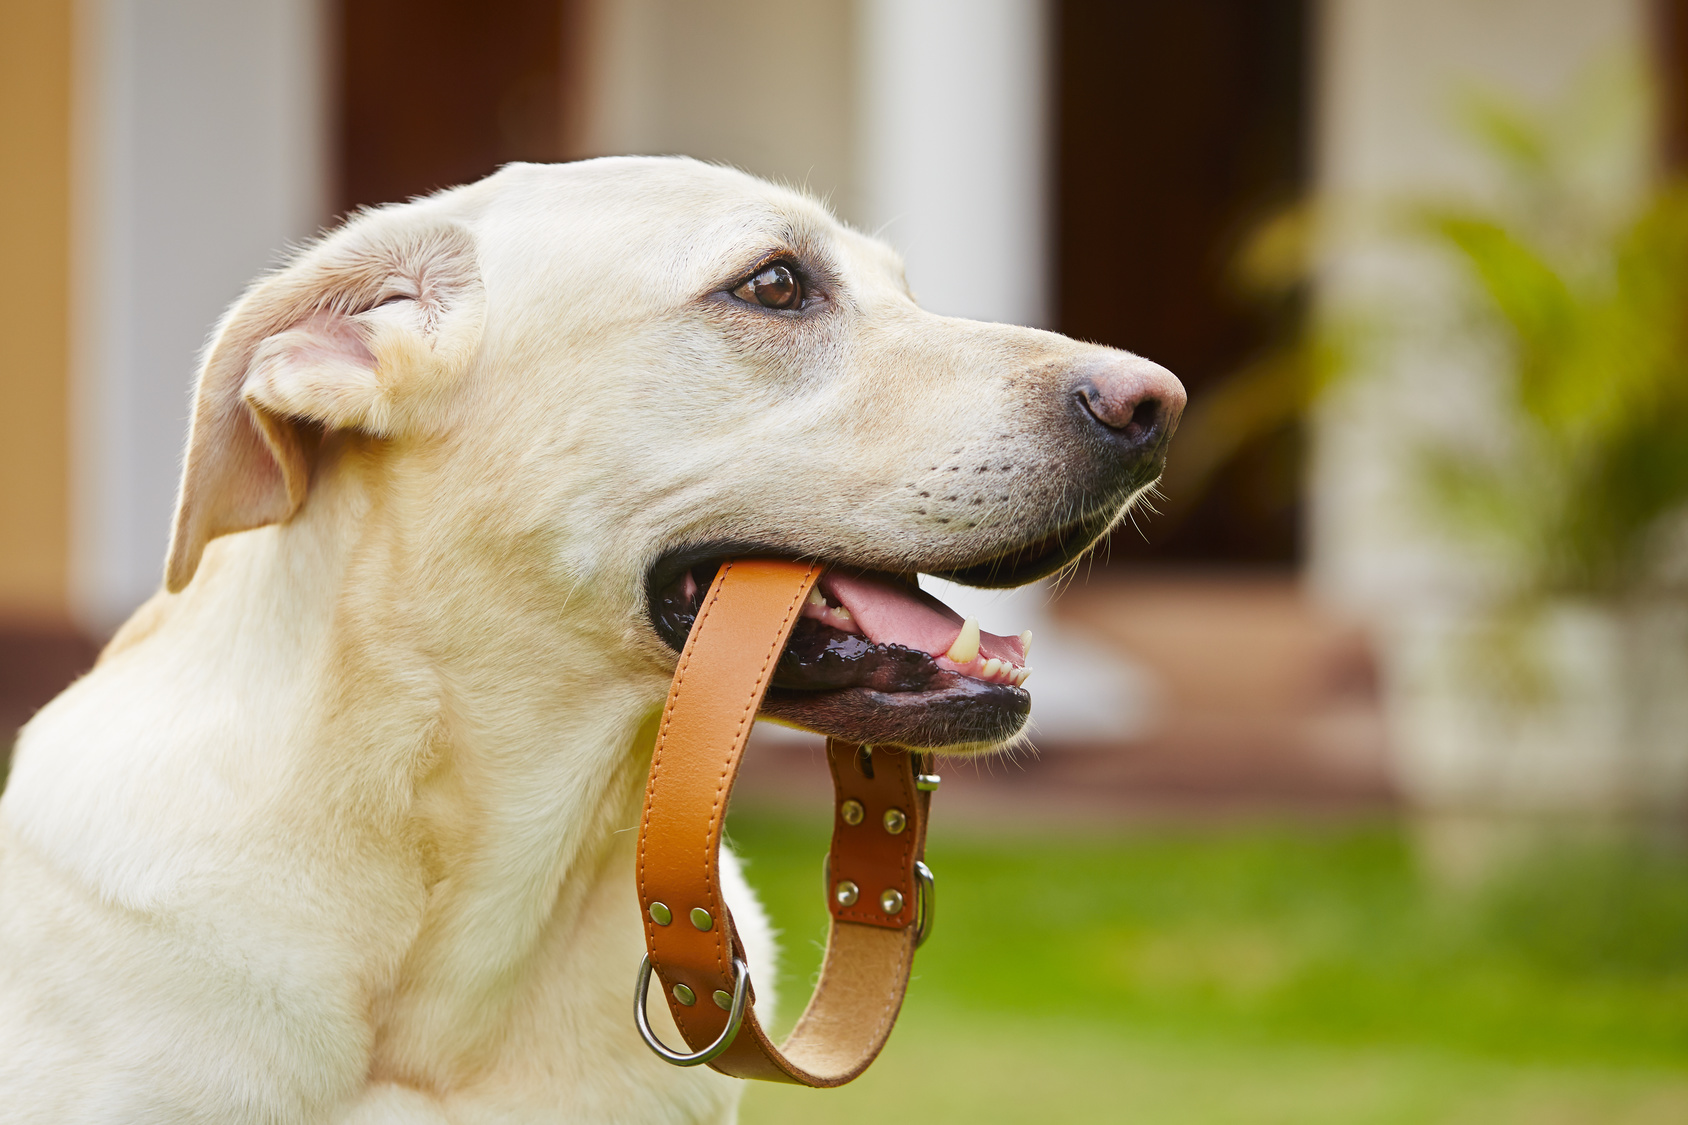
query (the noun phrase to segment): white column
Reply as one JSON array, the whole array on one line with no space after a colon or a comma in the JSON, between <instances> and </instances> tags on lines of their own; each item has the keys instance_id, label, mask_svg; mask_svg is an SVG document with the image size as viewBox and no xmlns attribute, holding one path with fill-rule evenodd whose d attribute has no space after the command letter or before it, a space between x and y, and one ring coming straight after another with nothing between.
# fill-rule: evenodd
<instances>
[{"instance_id":1,"label":"white column","mask_svg":"<svg viewBox=\"0 0 1688 1125\"><path fill-rule=\"evenodd\" d=\"M861 0L858 12L859 192L869 225L904 253L911 287L925 309L946 315L1043 327L1050 323L1049 283L1051 74L1050 10L1041 0ZM1056 625L1047 608L1054 595L1046 583L1011 592L986 592L929 580L925 582L943 601L1000 635L1033 631L1032 737L1046 745L1090 741L1115 742L1142 729L1149 692L1144 673Z\"/></svg>"},{"instance_id":2,"label":"white column","mask_svg":"<svg viewBox=\"0 0 1688 1125\"><path fill-rule=\"evenodd\" d=\"M860 192L868 222L905 254L911 284L925 308L942 314L1039 326L1047 323L1048 167L1048 14L1042 0L859 0Z\"/></svg>"},{"instance_id":3,"label":"white column","mask_svg":"<svg viewBox=\"0 0 1688 1125\"><path fill-rule=\"evenodd\" d=\"M79 8L75 251L72 600L82 624L96 632L108 631L159 585L198 352L219 314L255 274L275 263L287 244L310 235L326 217L326 31L320 0L84 0Z\"/></svg>"}]
</instances>

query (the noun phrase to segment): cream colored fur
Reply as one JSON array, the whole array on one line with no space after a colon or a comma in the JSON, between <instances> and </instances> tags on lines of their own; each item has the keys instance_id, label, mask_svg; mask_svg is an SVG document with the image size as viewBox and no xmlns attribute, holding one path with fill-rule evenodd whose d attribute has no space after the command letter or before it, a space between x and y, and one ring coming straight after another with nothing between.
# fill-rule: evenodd
<instances>
[{"instance_id":1,"label":"cream colored fur","mask_svg":"<svg viewBox=\"0 0 1688 1125\"><path fill-rule=\"evenodd\" d=\"M1027 381L1052 380L1090 349L1049 333L936 318L915 307L890 250L839 225L813 200L737 173L682 160L618 159L559 166L514 165L472 186L361 215L249 290L221 324L203 368L167 583L112 640L96 667L25 727L0 812L0 1122L688 1122L732 1120L741 1084L706 1070L665 1066L637 1040L629 1000L642 945L630 860L652 726L675 661L642 612L646 568L673 545L745 536L856 563L929 569L978 555L1061 505L1058 463L971 506L972 524L915 511L911 488L960 453L1036 459L1044 443L1024 406ZM829 306L813 317L782 317L719 296L768 252L796 250L825 269ZM725 866L764 1008L773 1004L768 926L729 858ZM658 1029L679 1041L659 1004Z\"/></svg>"}]
</instances>

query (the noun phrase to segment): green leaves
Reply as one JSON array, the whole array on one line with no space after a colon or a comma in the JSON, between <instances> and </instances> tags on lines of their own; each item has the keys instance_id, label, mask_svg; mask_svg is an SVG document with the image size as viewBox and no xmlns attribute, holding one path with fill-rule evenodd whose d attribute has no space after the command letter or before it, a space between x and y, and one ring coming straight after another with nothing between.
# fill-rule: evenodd
<instances>
[{"instance_id":1,"label":"green leaves","mask_svg":"<svg viewBox=\"0 0 1688 1125\"><path fill-rule=\"evenodd\" d=\"M1533 159L1512 162L1517 191L1493 208L1443 208L1421 212L1427 237L1450 252L1473 287L1475 322L1504 346L1502 431L1486 449L1435 442L1425 452L1425 481L1438 508L1456 528L1498 541L1520 565L1521 592L1613 595L1647 582L1654 536L1662 521L1688 504L1688 192L1678 185L1657 188L1615 226L1579 221L1574 187L1559 181L1555 163L1539 156L1548 146L1522 144L1516 122L1505 137Z\"/></svg>"}]
</instances>

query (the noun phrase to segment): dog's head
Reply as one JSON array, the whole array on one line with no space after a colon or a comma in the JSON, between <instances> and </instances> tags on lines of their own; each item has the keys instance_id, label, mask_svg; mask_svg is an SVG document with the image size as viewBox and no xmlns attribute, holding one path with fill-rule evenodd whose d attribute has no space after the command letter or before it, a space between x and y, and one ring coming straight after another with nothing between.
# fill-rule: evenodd
<instances>
[{"instance_id":1,"label":"dog's head","mask_svg":"<svg viewBox=\"0 0 1688 1125\"><path fill-rule=\"evenodd\" d=\"M251 290L225 318L202 369L166 580L174 592L190 583L207 542L223 534L292 520L334 466L335 435L351 435L371 462L392 465L386 488L415 495L409 517L438 570L497 571L522 601L567 617L615 667L661 683L722 558L761 555L820 560L828 566L782 661L765 710L792 723L859 741L953 748L991 746L1015 735L1029 710L1023 640L981 633L917 588L921 572L976 585L1016 586L1061 570L1107 533L1158 475L1185 398L1177 379L1151 361L1041 331L934 316L919 309L889 248L836 222L816 201L736 172L680 159L612 159L557 166L514 165L472 186L359 216Z\"/></svg>"}]
</instances>

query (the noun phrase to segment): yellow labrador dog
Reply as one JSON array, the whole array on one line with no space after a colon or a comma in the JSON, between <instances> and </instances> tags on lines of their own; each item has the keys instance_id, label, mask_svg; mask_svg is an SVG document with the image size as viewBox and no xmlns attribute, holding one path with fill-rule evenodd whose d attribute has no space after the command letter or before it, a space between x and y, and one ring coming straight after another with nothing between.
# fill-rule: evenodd
<instances>
[{"instance_id":1,"label":"yellow labrador dog","mask_svg":"<svg viewBox=\"0 0 1688 1125\"><path fill-rule=\"evenodd\" d=\"M26 726L0 811L0 1120L27 1122L686 1122L731 1120L740 1083L659 1062L638 1040L628 1008L642 941L632 875L634 830L657 712L698 599L722 556L745 553L819 559L830 566L784 658L767 710L788 722L861 740L976 751L1015 737L1028 711L1025 643L980 632L917 589L920 572L980 585L1017 585L1058 570L1104 534L1158 474L1184 395L1171 374L1142 358L1039 331L938 317L919 310L886 246L841 226L815 201L733 171L681 159L608 159L563 166L515 165L471 186L363 213L251 287L219 325L200 375L165 585L115 636L95 668ZM754 966L772 965L768 926L731 866L728 892Z\"/></svg>"}]
</instances>

